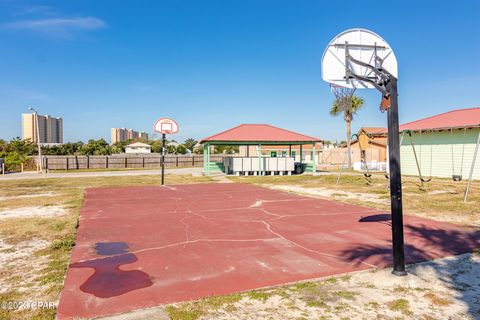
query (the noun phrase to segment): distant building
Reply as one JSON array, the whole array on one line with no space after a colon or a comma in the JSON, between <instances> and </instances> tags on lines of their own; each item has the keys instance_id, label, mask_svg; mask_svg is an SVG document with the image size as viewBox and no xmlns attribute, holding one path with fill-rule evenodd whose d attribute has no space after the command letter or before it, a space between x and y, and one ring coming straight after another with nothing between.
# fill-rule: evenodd
<instances>
[{"instance_id":1,"label":"distant building","mask_svg":"<svg viewBox=\"0 0 480 320\"><path fill-rule=\"evenodd\" d=\"M148 144L143 143L139 142L137 142L126 146L125 149L125 153L151 153L151 146Z\"/></svg>"},{"instance_id":2,"label":"distant building","mask_svg":"<svg viewBox=\"0 0 480 320\"><path fill-rule=\"evenodd\" d=\"M457 109L400 125L402 139L400 144L401 174L419 176L419 170L424 177L461 178L467 180L473 165L472 179L480 180L480 154L475 158L476 149L480 140L480 108L469 108L465 109Z\"/></svg>"},{"instance_id":3,"label":"distant building","mask_svg":"<svg viewBox=\"0 0 480 320\"><path fill-rule=\"evenodd\" d=\"M360 154L360 151L364 151L367 162L374 161L382 162L386 162L387 142L387 128L381 127L361 127L357 134L357 138L351 142L351 149L355 154L354 150L358 149L358 154ZM364 150L360 148L359 138L361 142L363 138L366 143L361 147L365 149Z\"/></svg>"},{"instance_id":4,"label":"distant building","mask_svg":"<svg viewBox=\"0 0 480 320\"><path fill-rule=\"evenodd\" d=\"M55 143L53 144L63 143L63 119L59 117L53 117L49 115L41 116L43 115L38 115L38 130L40 139L39 143ZM29 114L22 114L22 139L29 139L33 142L38 143L37 134L37 122L35 118L35 114Z\"/></svg>"},{"instance_id":5,"label":"distant building","mask_svg":"<svg viewBox=\"0 0 480 320\"><path fill-rule=\"evenodd\" d=\"M113 144L119 142L128 140L133 139L143 139L148 140L148 135L146 132L142 131L136 131L132 129L120 128L111 128L111 143Z\"/></svg>"}]
</instances>

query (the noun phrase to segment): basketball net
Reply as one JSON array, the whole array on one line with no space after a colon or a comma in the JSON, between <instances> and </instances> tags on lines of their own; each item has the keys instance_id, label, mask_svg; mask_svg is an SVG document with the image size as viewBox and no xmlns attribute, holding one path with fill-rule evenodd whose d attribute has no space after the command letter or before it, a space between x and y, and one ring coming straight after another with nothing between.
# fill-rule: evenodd
<instances>
[{"instance_id":1,"label":"basketball net","mask_svg":"<svg viewBox=\"0 0 480 320\"><path fill-rule=\"evenodd\" d=\"M335 95L336 99L337 105L340 111L345 111L351 108L353 100L352 99L353 95L356 90L356 88L350 88L330 83L330 88L332 93Z\"/></svg>"}]
</instances>

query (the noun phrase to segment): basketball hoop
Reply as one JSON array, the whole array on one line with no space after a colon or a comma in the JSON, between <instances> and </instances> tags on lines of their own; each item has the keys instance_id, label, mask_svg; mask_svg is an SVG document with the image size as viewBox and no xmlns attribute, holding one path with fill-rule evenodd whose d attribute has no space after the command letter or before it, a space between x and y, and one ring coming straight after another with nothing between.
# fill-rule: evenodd
<instances>
[{"instance_id":1,"label":"basketball hoop","mask_svg":"<svg viewBox=\"0 0 480 320\"><path fill-rule=\"evenodd\" d=\"M382 95L382 97L380 105L380 111L383 113L387 111L390 107L390 96L388 96Z\"/></svg>"},{"instance_id":2,"label":"basketball hoop","mask_svg":"<svg viewBox=\"0 0 480 320\"><path fill-rule=\"evenodd\" d=\"M351 108L352 106L353 98L352 100L353 95L356 90L356 88L355 87L351 88L343 86L336 84L331 83L329 84L331 92L335 95L337 105L340 111L345 111Z\"/></svg>"},{"instance_id":3,"label":"basketball hoop","mask_svg":"<svg viewBox=\"0 0 480 320\"><path fill-rule=\"evenodd\" d=\"M164 134L170 134L177 133L179 129L178 125L173 119L167 118L161 118L156 121L153 128L154 132L158 132Z\"/></svg>"}]
</instances>

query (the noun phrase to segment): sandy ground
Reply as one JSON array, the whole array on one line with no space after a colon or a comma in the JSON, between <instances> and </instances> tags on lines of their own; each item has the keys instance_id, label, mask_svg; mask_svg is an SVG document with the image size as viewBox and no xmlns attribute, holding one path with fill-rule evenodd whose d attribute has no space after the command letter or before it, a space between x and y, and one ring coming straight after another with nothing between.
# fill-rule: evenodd
<instances>
[{"instance_id":1,"label":"sandy ground","mask_svg":"<svg viewBox=\"0 0 480 320\"><path fill-rule=\"evenodd\" d=\"M325 188L308 188L300 187L289 185L262 185L262 186L274 189L279 190L297 193L304 195L314 196L328 198L337 197L341 199L354 199L358 200L371 202L375 203L388 204L389 199L380 198L379 196L374 194L358 193L351 192L331 189Z\"/></svg>"},{"instance_id":2,"label":"sandy ground","mask_svg":"<svg viewBox=\"0 0 480 320\"><path fill-rule=\"evenodd\" d=\"M262 294L254 295L245 293L238 302L224 305L215 311L201 317L200 319L221 319L225 320L240 319L379 319L480 319L480 254L466 254L460 256L434 260L409 266L407 277L398 277L391 274L389 270L370 270L320 281L301 283L296 285L266 290Z\"/></svg>"},{"instance_id":3,"label":"sandy ground","mask_svg":"<svg viewBox=\"0 0 480 320\"><path fill-rule=\"evenodd\" d=\"M16 199L29 198L42 197L46 197L55 196L56 194L52 192L47 192L47 193L29 194L25 195L7 196L0 196L0 201L5 200Z\"/></svg>"},{"instance_id":4,"label":"sandy ground","mask_svg":"<svg viewBox=\"0 0 480 320\"><path fill-rule=\"evenodd\" d=\"M0 219L5 218L12 218L35 217L46 217L57 216L65 214L65 208L62 206L33 206L29 207L23 207L14 209L10 209L0 210Z\"/></svg>"},{"instance_id":5,"label":"sandy ground","mask_svg":"<svg viewBox=\"0 0 480 320\"><path fill-rule=\"evenodd\" d=\"M29 297L31 294L35 295L35 292L40 292L46 288L35 286L38 282L33 280L39 275L39 271L47 266L48 262L48 257L42 256L38 256L34 253L49 246L49 242L39 239L34 239L17 243L14 245L6 243L0 238L0 273L2 280L0 283L0 294L13 290L20 292L28 291Z\"/></svg>"}]
</instances>

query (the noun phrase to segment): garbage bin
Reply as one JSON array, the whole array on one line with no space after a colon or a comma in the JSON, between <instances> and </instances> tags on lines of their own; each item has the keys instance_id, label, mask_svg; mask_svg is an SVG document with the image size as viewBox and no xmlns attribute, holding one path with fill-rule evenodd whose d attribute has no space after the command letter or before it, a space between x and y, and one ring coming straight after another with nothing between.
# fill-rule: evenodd
<instances>
[{"instance_id":1,"label":"garbage bin","mask_svg":"<svg viewBox=\"0 0 480 320\"><path fill-rule=\"evenodd\" d=\"M299 162L295 162L294 165L294 173L297 174L302 174L304 171L305 167L303 163Z\"/></svg>"}]
</instances>

